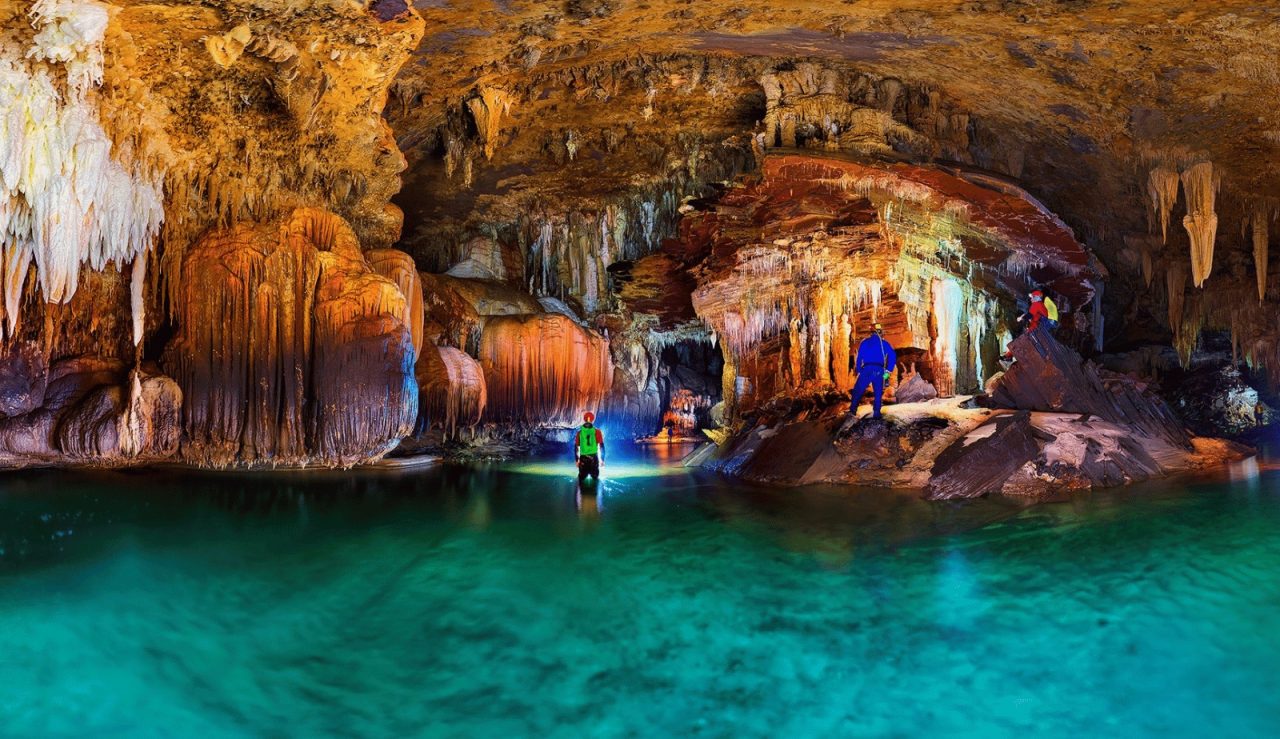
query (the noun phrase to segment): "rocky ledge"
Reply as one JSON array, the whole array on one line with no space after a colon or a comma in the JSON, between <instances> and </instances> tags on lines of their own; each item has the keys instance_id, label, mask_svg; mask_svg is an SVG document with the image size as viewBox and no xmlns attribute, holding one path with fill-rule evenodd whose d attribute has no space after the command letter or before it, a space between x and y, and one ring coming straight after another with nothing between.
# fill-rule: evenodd
<instances>
[{"instance_id":1,"label":"rocky ledge","mask_svg":"<svg viewBox=\"0 0 1280 739\"><path fill-rule=\"evenodd\" d=\"M1022 336L1012 344L1015 361L1007 371L992 378L986 394L886 405L882 420L872 420L865 406L856 418L849 415L847 402L833 394L803 403L765 405L720 445L709 445L695 452L687 462L753 481L786 485L825 483L916 489L929 499L971 498L991 493L1034 497L1134 483L1213 467L1253 453L1236 442L1190 435L1159 396L1142 382L1098 368L1049 336Z\"/></svg>"}]
</instances>

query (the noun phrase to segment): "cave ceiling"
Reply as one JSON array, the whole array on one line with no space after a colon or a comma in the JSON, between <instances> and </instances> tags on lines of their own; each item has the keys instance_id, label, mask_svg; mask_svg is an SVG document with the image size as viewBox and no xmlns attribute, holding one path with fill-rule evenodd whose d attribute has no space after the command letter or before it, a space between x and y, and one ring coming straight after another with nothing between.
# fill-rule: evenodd
<instances>
[{"instance_id":1,"label":"cave ceiling","mask_svg":"<svg viewBox=\"0 0 1280 739\"><path fill-rule=\"evenodd\" d=\"M1135 252L1125 252L1126 239L1159 228L1147 192L1147 172L1162 164L1177 170L1210 160L1219 176L1219 272L1239 277L1250 260L1241 225L1256 208L1271 208L1279 191L1280 114L1274 102L1280 71L1280 6L1249 0L1042 1L820 0L709 2L705 0L575 0L556 2L414 0L427 26L422 41L393 86L386 114L411 165L398 201L406 212L405 246L424 259L469 228L509 223L539 207L575 207L695 169L692 159L720 157L724 174L737 171L725 146L740 154L767 113L761 75L807 64L839 79L839 94L887 112L934 140L893 148L910 158L961 162L1013 178L1066 221L1120 279L1140 285ZM1188 240L1181 228L1170 228L1170 254L1187 254ZM401 0L375 2L377 12L397 13Z\"/></svg>"}]
</instances>

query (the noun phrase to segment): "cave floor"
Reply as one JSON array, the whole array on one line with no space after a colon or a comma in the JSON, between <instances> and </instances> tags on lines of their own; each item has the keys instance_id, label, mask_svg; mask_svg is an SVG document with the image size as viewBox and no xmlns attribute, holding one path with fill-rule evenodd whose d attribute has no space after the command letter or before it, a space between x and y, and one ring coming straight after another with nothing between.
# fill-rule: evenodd
<instances>
[{"instance_id":1,"label":"cave floor","mask_svg":"<svg viewBox=\"0 0 1280 739\"><path fill-rule=\"evenodd\" d=\"M677 451L658 444L615 454L595 495L578 496L567 459L393 471L220 475L171 470L112 472L30 471L7 476L0 498L0 734L165 736L318 735L402 736L660 735L1144 736L1266 736L1280 721L1280 643L1273 635L1280 604L1280 472L1251 463L1219 478L1150 484L1038 506L993 499L937 504L885 490L755 488L678 465Z\"/></svg>"}]
</instances>

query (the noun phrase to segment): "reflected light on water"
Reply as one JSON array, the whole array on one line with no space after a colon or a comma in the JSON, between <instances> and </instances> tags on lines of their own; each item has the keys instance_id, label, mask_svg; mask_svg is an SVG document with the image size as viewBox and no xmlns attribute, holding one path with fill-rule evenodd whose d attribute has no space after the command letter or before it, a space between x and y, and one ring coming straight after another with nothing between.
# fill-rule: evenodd
<instances>
[{"instance_id":1,"label":"reflected light on water","mask_svg":"<svg viewBox=\"0 0 1280 739\"><path fill-rule=\"evenodd\" d=\"M688 474L685 468L677 466L661 466L632 462L624 462L612 463L607 461L601 464L601 480L650 478L666 476ZM523 463L504 466L504 470L518 474L551 477L577 478L577 466L571 461L546 461L542 462Z\"/></svg>"}]
</instances>

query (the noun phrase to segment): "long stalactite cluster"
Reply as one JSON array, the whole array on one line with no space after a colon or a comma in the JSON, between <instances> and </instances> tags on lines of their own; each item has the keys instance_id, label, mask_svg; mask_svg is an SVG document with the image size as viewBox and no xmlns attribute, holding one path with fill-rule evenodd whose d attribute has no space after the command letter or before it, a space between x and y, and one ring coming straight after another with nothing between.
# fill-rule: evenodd
<instances>
[{"instance_id":1,"label":"long stalactite cluster","mask_svg":"<svg viewBox=\"0 0 1280 739\"><path fill-rule=\"evenodd\" d=\"M3 308L10 336L17 330L21 299L29 265L34 263L42 297L46 302L67 302L75 293L82 267L97 270L143 260L154 243L164 217L161 174L133 159L131 150L114 147L99 118L95 88L103 82L103 40L109 19L108 6L94 0L37 0L26 11L33 34L24 39L12 21L0 35L0 183L0 255L3 259L4 293Z\"/></svg>"}]
</instances>

